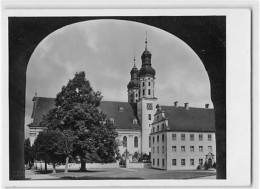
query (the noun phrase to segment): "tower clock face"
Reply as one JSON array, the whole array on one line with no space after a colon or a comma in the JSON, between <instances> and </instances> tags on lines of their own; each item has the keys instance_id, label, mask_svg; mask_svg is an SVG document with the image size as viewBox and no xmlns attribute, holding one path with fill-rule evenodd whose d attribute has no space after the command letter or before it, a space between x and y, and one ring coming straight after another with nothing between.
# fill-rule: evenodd
<instances>
[{"instance_id":1,"label":"tower clock face","mask_svg":"<svg viewBox=\"0 0 260 189\"><path fill-rule=\"evenodd\" d=\"M153 104L151 103L147 103L147 110L153 110Z\"/></svg>"}]
</instances>

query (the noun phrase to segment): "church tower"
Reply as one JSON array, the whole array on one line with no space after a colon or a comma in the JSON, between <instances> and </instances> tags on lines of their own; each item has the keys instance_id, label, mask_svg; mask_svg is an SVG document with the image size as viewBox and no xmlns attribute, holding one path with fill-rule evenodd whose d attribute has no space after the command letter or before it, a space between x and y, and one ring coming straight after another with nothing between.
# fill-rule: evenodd
<instances>
[{"instance_id":1,"label":"church tower","mask_svg":"<svg viewBox=\"0 0 260 189\"><path fill-rule=\"evenodd\" d=\"M141 56L142 64L142 66L139 72L139 99L137 102L137 106L138 118L141 123L142 127L142 150L141 148L142 153L150 154L151 150L150 148L151 144L151 140L149 136L149 135L151 131L151 125L153 121L153 115L155 114L156 110L155 106L157 102L157 98L155 98L154 87L155 89L155 71L152 67L151 62L151 57L152 55L149 51L147 47L147 39L146 37L145 45L145 49Z\"/></svg>"},{"instance_id":2,"label":"church tower","mask_svg":"<svg viewBox=\"0 0 260 189\"><path fill-rule=\"evenodd\" d=\"M128 90L128 103L136 103L139 98L139 89L138 74L139 72L135 64L135 56L134 58L134 65L131 71L130 70L131 78L131 79L127 86Z\"/></svg>"}]
</instances>

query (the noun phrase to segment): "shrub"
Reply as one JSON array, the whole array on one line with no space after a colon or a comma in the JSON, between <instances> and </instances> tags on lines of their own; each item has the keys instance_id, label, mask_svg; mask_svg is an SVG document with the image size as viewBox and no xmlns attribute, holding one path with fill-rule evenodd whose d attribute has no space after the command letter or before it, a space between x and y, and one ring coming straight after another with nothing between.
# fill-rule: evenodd
<instances>
[{"instance_id":1,"label":"shrub","mask_svg":"<svg viewBox=\"0 0 260 189\"><path fill-rule=\"evenodd\" d=\"M205 161L204 166L204 170L208 170L210 168L207 161Z\"/></svg>"},{"instance_id":2,"label":"shrub","mask_svg":"<svg viewBox=\"0 0 260 189\"><path fill-rule=\"evenodd\" d=\"M213 167L215 170L216 168L216 162L214 162Z\"/></svg>"}]
</instances>

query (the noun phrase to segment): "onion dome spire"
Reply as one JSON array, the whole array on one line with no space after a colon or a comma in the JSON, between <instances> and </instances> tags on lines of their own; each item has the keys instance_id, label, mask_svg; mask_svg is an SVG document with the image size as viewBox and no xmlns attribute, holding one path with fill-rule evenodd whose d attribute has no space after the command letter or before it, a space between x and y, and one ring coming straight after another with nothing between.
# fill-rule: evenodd
<instances>
[{"instance_id":1,"label":"onion dome spire","mask_svg":"<svg viewBox=\"0 0 260 189\"><path fill-rule=\"evenodd\" d=\"M146 52L148 50L147 47L147 30L146 32L146 36L145 47Z\"/></svg>"},{"instance_id":2,"label":"onion dome spire","mask_svg":"<svg viewBox=\"0 0 260 189\"><path fill-rule=\"evenodd\" d=\"M145 49L141 56L142 62L142 68L140 69L139 76L150 76L154 77L155 75L155 71L151 66L151 56L152 56L147 47L147 32L146 32Z\"/></svg>"},{"instance_id":3,"label":"onion dome spire","mask_svg":"<svg viewBox=\"0 0 260 189\"><path fill-rule=\"evenodd\" d=\"M127 88L130 89L134 88L138 89L138 77L139 71L136 66L135 63L135 55L134 58L134 65L130 72L131 76L131 81L128 83Z\"/></svg>"}]
</instances>

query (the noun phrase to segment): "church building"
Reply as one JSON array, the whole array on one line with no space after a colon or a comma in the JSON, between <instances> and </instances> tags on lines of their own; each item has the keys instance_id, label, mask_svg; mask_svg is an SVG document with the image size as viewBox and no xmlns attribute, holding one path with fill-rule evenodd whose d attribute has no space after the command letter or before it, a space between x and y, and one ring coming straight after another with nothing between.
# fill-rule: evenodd
<instances>
[{"instance_id":1,"label":"church building","mask_svg":"<svg viewBox=\"0 0 260 189\"><path fill-rule=\"evenodd\" d=\"M130 72L131 78L127 86L128 92L128 102L106 101L101 101L99 108L107 115L107 119L113 122L118 133L118 139L120 143L119 149L121 154L128 150L132 156L135 152L150 155L153 168L166 169L166 170L175 169L194 169L200 164L208 160L212 165L215 161L216 148L215 141L215 126L214 109L210 109L207 104L205 108L189 108L187 102L184 107L177 106L177 102L172 106L159 106L158 100L155 96L155 71L152 66L151 61L152 54L148 51L146 39L145 44L145 49L141 56L142 65L139 71L136 66L134 57L134 66ZM54 98L37 97L36 94L33 100L32 122L28 126L30 129L30 141L32 146L37 136L44 128L39 127L42 116L48 113L50 109L54 108L55 100Z\"/></svg>"}]
</instances>

